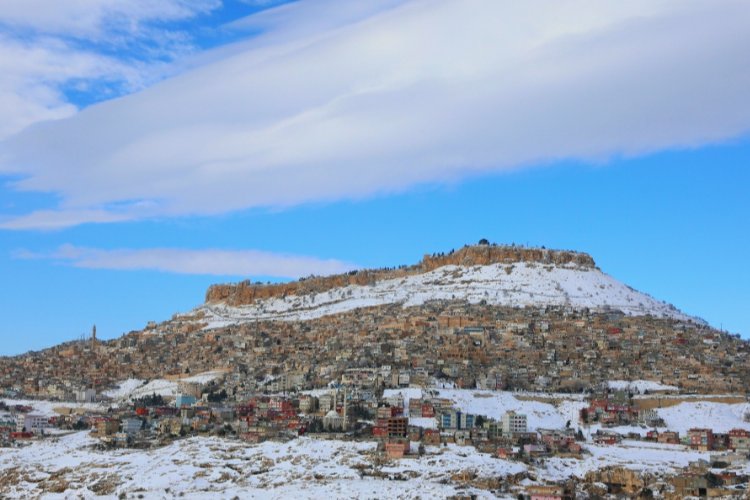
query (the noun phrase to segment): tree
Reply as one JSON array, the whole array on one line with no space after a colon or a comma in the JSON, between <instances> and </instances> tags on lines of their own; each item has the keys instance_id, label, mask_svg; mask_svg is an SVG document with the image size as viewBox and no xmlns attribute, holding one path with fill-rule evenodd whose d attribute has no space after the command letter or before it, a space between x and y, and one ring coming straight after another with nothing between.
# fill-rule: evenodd
<instances>
[{"instance_id":1,"label":"tree","mask_svg":"<svg viewBox=\"0 0 750 500\"><path fill-rule=\"evenodd\" d=\"M479 240L478 245L489 245L489 241L485 238L483 238Z\"/></svg>"},{"instance_id":2,"label":"tree","mask_svg":"<svg viewBox=\"0 0 750 500\"><path fill-rule=\"evenodd\" d=\"M475 427L482 427L485 422L485 419L483 415L477 415L474 422Z\"/></svg>"}]
</instances>

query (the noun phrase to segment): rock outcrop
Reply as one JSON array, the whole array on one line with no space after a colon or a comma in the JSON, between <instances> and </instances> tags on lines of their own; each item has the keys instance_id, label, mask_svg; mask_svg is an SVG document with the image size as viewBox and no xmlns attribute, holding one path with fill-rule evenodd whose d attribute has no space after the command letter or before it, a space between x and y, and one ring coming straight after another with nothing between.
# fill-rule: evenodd
<instances>
[{"instance_id":1,"label":"rock outcrop","mask_svg":"<svg viewBox=\"0 0 750 500\"><path fill-rule=\"evenodd\" d=\"M332 276L303 278L295 282L276 284L254 284L249 281L232 284L219 284L210 286L206 295L206 303L222 302L234 306L253 303L255 300L323 292L331 289L353 285L371 285L378 281L403 277L428 272L447 265L468 266L481 266L501 263L506 264L525 262L532 262L544 265L571 265L587 268L595 268L595 263L592 257L585 253L512 246L484 245L480 244L445 253L426 255L417 265L373 270L361 270Z\"/></svg>"}]
</instances>

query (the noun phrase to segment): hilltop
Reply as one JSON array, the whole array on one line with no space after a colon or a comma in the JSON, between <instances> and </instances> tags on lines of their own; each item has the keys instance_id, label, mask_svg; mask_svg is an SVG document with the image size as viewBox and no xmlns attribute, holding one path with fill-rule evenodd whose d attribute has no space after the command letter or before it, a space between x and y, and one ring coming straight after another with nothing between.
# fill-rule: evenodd
<instances>
[{"instance_id":1,"label":"hilltop","mask_svg":"<svg viewBox=\"0 0 750 500\"><path fill-rule=\"evenodd\" d=\"M473 304L480 303L509 307L540 307L557 306L604 311L618 310L630 316L650 316L702 323L700 319L692 317L667 304L629 287L601 271L588 253L484 244L466 247L443 254L426 255L418 264L386 269L353 271L347 274L324 277L313 277L290 283L278 284L255 284L248 282L211 286L206 295L206 303L194 311L206 319L210 328L258 320L306 320L366 307L388 304L401 304L406 307L417 306L433 300L464 300Z\"/></svg>"},{"instance_id":2,"label":"hilltop","mask_svg":"<svg viewBox=\"0 0 750 500\"><path fill-rule=\"evenodd\" d=\"M252 303L256 300L324 292L332 289L354 285L366 286L389 280L424 274L444 266L455 266L466 267L498 264L531 263L544 265L567 266L583 269L595 269L594 260L587 254L578 252L519 247L515 246L480 244L445 253L426 255L416 265L394 268L354 270L349 273L329 276L303 278L296 282L279 284L254 284L249 281L233 284L219 284L211 286L206 293L206 303L223 302L229 305L242 305Z\"/></svg>"}]
</instances>

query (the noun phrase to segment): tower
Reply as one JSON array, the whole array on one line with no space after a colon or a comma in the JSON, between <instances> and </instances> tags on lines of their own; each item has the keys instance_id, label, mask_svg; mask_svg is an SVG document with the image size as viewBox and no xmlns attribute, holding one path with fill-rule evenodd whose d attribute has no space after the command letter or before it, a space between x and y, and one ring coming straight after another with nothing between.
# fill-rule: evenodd
<instances>
[{"instance_id":1,"label":"tower","mask_svg":"<svg viewBox=\"0 0 750 500\"><path fill-rule=\"evenodd\" d=\"M347 386L345 386L344 390L343 413L343 429L345 432L348 428L349 423L348 412L348 401Z\"/></svg>"},{"instance_id":2,"label":"tower","mask_svg":"<svg viewBox=\"0 0 750 500\"><path fill-rule=\"evenodd\" d=\"M95 351L97 347L96 326L95 324L92 328L92 330L90 342L91 350Z\"/></svg>"}]
</instances>

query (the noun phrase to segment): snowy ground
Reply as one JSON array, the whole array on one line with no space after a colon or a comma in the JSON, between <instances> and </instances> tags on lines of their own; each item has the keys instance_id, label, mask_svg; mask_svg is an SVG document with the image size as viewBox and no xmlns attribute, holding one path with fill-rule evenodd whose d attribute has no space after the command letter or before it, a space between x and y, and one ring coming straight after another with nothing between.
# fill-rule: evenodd
<instances>
[{"instance_id":1,"label":"snowy ground","mask_svg":"<svg viewBox=\"0 0 750 500\"><path fill-rule=\"evenodd\" d=\"M139 379L130 379L119 382L117 388L104 392L104 395L109 397L117 401L125 401L155 394L167 397L175 397L178 392L178 381L167 380L163 379L155 379L147 382ZM181 379L180 381L186 382L207 383L222 376L222 372L207 372Z\"/></svg>"},{"instance_id":2,"label":"snowy ground","mask_svg":"<svg viewBox=\"0 0 750 500\"><path fill-rule=\"evenodd\" d=\"M82 409L91 412L106 412L108 406L95 403L84 403L58 402L39 400L34 400L12 399L0 398L3 401L9 406L19 405L33 407L32 413L51 417L57 415L56 408L63 408Z\"/></svg>"},{"instance_id":3,"label":"snowy ground","mask_svg":"<svg viewBox=\"0 0 750 500\"><path fill-rule=\"evenodd\" d=\"M498 478L527 471L538 480L561 480L571 476L583 477L587 472L613 465L655 472L671 472L699 459L707 460L709 454L692 451L683 446L626 440L615 446L599 446L589 442L585 447L590 452L581 459L552 457L529 469L523 464L497 459L466 446L427 447L425 456L380 463L373 442L326 441L303 438L286 443L268 442L257 445L248 445L235 440L207 437L197 437L177 441L163 448L145 451L129 450L97 451L91 446L98 442L83 431L35 441L26 447L3 449L0 455L0 498L116 498L124 493L127 498L235 498L442 498L461 493L472 493L481 498L494 498L493 493L455 482L451 476L468 471L480 478ZM497 417L509 409L528 414L530 427L560 428L570 419L575 427L578 411L584 403L579 400L567 400L557 405L517 399L514 394L450 389L432 389L439 397L450 398L463 411ZM750 428L742 418L750 405L694 401L658 410L671 428L682 433L694 426L708 426L717 431L725 431L735 427ZM388 390L386 397L401 392L405 400L422 396L422 390L411 388L400 391ZM35 412L50 412L55 403L32 401L13 402L33 405ZM744 465L738 472L750 473L750 465ZM614 428L624 434L632 428ZM589 436L596 429L592 427L584 431ZM430 426L428 419L414 419Z\"/></svg>"},{"instance_id":4,"label":"snowy ground","mask_svg":"<svg viewBox=\"0 0 750 500\"><path fill-rule=\"evenodd\" d=\"M676 469L688 466L690 462L709 459L709 454L705 453L692 451L680 445L669 445L638 441L624 441L616 446L600 446L592 444L585 445L591 455L585 455L582 460L554 457L547 459L539 469L539 474L546 479L555 480L563 480L571 476L583 478L587 472L596 470L608 466L623 466L629 469L653 472L672 472Z\"/></svg>"},{"instance_id":5,"label":"snowy ground","mask_svg":"<svg viewBox=\"0 0 750 500\"><path fill-rule=\"evenodd\" d=\"M617 390L626 390L638 394L642 394L649 390L651 392L656 391L665 391L676 392L680 389L676 386L666 385L655 381L643 380L626 381L622 380L613 380L608 382L609 388Z\"/></svg>"},{"instance_id":6,"label":"snowy ground","mask_svg":"<svg viewBox=\"0 0 750 500\"><path fill-rule=\"evenodd\" d=\"M750 403L729 404L701 401L696 402L685 402L666 408L657 409L658 414L664 419L667 426L670 430L678 431L683 436L690 428L699 427L710 427L715 432L725 433L734 428L739 428L750 430L750 422L745 422L743 416L750 411Z\"/></svg>"},{"instance_id":7,"label":"snowy ground","mask_svg":"<svg viewBox=\"0 0 750 500\"><path fill-rule=\"evenodd\" d=\"M452 445L445 447L427 447L425 455L377 464L375 458L375 443L318 440L302 438L286 443L267 442L257 445L247 445L237 441L218 438L198 437L181 440L160 449L145 451L126 450L96 451L90 447L95 441L85 431L34 443L25 448L4 450L0 457L0 498L33 498L44 494L44 498L115 498L124 493L128 499L142 495L146 498L300 498L442 498L462 492L475 494L482 498L495 498L492 492L458 484L450 476L468 471L480 478L499 478L527 471L538 480L562 480L571 476L584 477L587 472L613 465L654 472L671 472L699 459L708 459L708 454L688 450L682 446L626 441L617 446L586 445L590 453L579 459L552 457L529 469L524 464L497 459L468 447Z\"/></svg>"},{"instance_id":8,"label":"snowy ground","mask_svg":"<svg viewBox=\"0 0 750 500\"><path fill-rule=\"evenodd\" d=\"M564 428L569 420L575 429L579 416L580 409L586 406L585 401L573 400L565 400L557 407L548 403L523 400L516 398L516 393L479 390L447 389L430 389L431 393L441 398L446 398L452 400L457 408L463 412L490 417L499 420L506 411L514 411L527 415L528 428L532 430L541 428L552 429ZM423 395L422 389L416 388L406 388L404 389L388 389L384 391L384 397L394 396L400 393L403 397L406 409L410 399L420 399ZM425 419L417 419L411 418L409 423L424 427L431 427Z\"/></svg>"},{"instance_id":9,"label":"snowy ground","mask_svg":"<svg viewBox=\"0 0 750 500\"><path fill-rule=\"evenodd\" d=\"M429 448L425 456L410 458L381 466L373 464L375 443L362 443L315 440L303 438L286 443L267 442L257 445L247 445L231 440L201 437L182 440L160 449L145 451L124 450L98 451L89 448L95 442L85 431L38 442L24 448L5 450L0 457L0 496L4 498L32 498L45 493L44 498L116 498L124 492L129 499L142 495L146 498L298 498L443 498L463 491L475 494L482 498L495 498L490 492L472 488L462 489L449 481L451 474L469 469L481 477L495 477L526 470L523 465L496 459L464 447ZM372 477L374 471L384 477Z\"/></svg>"},{"instance_id":10,"label":"snowy ground","mask_svg":"<svg viewBox=\"0 0 750 500\"><path fill-rule=\"evenodd\" d=\"M401 278L381 281L371 286L352 285L315 294L259 300L254 304L234 307L221 303L206 304L193 311L205 314L209 329L258 319L279 320L305 320L361 308L398 302L405 307L420 305L430 300L466 300L474 304L484 300L489 304L513 307L556 305L568 305L578 308L601 309L607 307L618 309L629 315L650 315L684 320L693 319L671 306L633 289L596 269L576 266L548 266L532 263L517 263L467 267L450 265L441 267L430 272Z\"/></svg>"}]
</instances>

